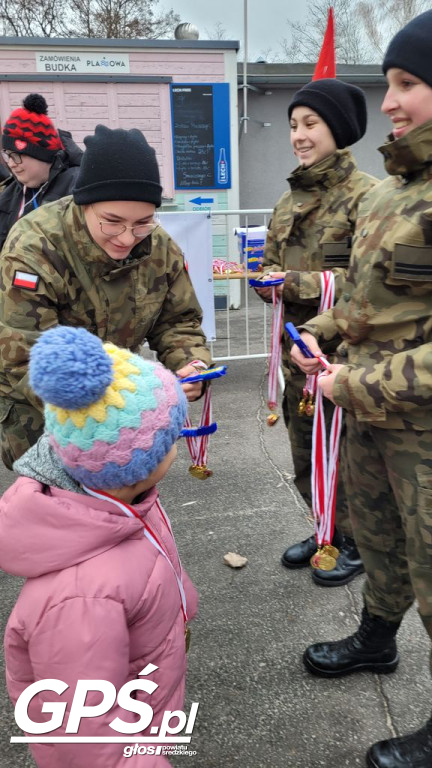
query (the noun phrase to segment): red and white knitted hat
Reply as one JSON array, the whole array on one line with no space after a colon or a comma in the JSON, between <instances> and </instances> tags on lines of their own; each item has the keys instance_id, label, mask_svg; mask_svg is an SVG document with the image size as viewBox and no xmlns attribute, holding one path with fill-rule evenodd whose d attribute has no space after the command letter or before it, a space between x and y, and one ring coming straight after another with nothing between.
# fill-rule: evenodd
<instances>
[{"instance_id":1,"label":"red and white knitted hat","mask_svg":"<svg viewBox=\"0 0 432 768\"><path fill-rule=\"evenodd\" d=\"M23 106L14 110L9 117L3 127L2 140L2 149L16 152L33 157L44 162L50 163L54 161L56 153L64 147L57 131L47 114L47 102L41 94L31 93L24 99Z\"/></svg>"}]
</instances>

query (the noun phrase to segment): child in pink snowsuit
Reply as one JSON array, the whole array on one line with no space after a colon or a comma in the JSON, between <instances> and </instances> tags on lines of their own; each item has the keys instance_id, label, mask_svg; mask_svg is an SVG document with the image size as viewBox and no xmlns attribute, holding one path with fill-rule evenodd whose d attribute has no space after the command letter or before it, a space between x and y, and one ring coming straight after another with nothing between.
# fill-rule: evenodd
<instances>
[{"instance_id":1,"label":"child in pink snowsuit","mask_svg":"<svg viewBox=\"0 0 432 768\"><path fill-rule=\"evenodd\" d=\"M45 404L45 434L13 467L22 476L7 490L0 503L0 568L27 579L6 627L5 642L7 686L13 704L30 684L53 677L70 686L60 695L46 689L32 697L27 713L32 722L48 722L53 716L52 711L42 712L43 702L66 702L64 722L48 735L64 737L77 680L104 680L113 684L117 692L130 680L150 680L158 685L153 694L138 690L130 696L153 707L154 716L150 724L136 736L145 736L160 726L164 711L183 710L186 667L185 635L188 621L196 614L197 593L181 566L168 517L161 506L156 487L176 457L176 445L186 414L186 399L175 376L158 363L146 361L128 351L101 341L84 329L59 326L41 334L31 351L30 384ZM31 744L31 750L38 768L145 768L161 768L169 763L162 755L125 757L123 743L69 743ZM127 723L138 723L142 714L121 708L116 700L107 714L82 718L76 736L116 737L125 736L108 726L116 717ZM102 692L88 692L84 705L91 707L102 702ZM138 676L148 664L158 668L145 677Z\"/></svg>"}]
</instances>

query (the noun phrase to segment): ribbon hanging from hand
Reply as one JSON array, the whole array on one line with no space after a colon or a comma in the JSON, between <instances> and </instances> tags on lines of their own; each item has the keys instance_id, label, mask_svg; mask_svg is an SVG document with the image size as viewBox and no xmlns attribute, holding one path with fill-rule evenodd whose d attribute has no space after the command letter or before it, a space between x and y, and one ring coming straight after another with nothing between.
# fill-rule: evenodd
<instances>
[{"instance_id":1,"label":"ribbon hanging from hand","mask_svg":"<svg viewBox=\"0 0 432 768\"><path fill-rule=\"evenodd\" d=\"M267 401L268 407L271 412L267 417L267 424L272 427L280 417L276 413L278 401L278 374L281 361L282 344L281 346L283 315L283 301L281 296L277 292L277 285L284 283L284 278L274 278L273 280L269 274L269 279L250 279L249 284L253 287L263 288L264 287L272 287L272 305L273 309L272 318L270 350L268 361L268 397Z\"/></svg>"},{"instance_id":2,"label":"ribbon hanging from hand","mask_svg":"<svg viewBox=\"0 0 432 768\"><path fill-rule=\"evenodd\" d=\"M324 408L324 397L321 390L317 385L318 377L328 375L324 371L311 377L307 377L306 388L316 391L316 397L312 438L312 460L311 475L312 507L318 551L311 559L312 567L330 570L336 566L338 551L331 543L333 538L335 517L339 460L339 448L343 417L342 410L339 406L335 406L333 413L329 441L327 435ZM320 313L332 307L334 303L335 293L334 274L329 271L321 273L321 292Z\"/></svg>"},{"instance_id":3,"label":"ribbon hanging from hand","mask_svg":"<svg viewBox=\"0 0 432 768\"><path fill-rule=\"evenodd\" d=\"M272 300L273 310L271 334L271 345L269 358L268 389L268 407L271 412L267 418L267 422L270 426L274 424L278 418L278 414L274 412L277 410L278 397L278 373L281 361L281 343L282 323L283 303L282 298L278 295L276 286L272 286Z\"/></svg>"},{"instance_id":4,"label":"ribbon hanging from hand","mask_svg":"<svg viewBox=\"0 0 432 768\"><path fill-rule=\"evenodd\" d=\"M213 472L207 468L209 439L211 434L217 431L217 426L216 422L212 422L212 401L211 386L209 385L205 391L203 398L203 404L199 427L193 427L189 416L187 414L180 436L185 437L189 452L192 460L192 464L189 468L189 472L195 477L201 479L205 479L212 476ZM199 372L192 376L182 379L182 383L200 381L209 381L220 377L226 374L227 366L221 366Z\"/></svg>"}]
</instances>

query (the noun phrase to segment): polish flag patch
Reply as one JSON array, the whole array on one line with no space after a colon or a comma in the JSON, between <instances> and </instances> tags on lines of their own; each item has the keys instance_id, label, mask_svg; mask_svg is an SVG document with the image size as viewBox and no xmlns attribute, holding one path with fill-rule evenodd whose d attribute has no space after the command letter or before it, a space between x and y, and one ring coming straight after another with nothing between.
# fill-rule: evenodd
<instances>
[{"instance_id":1,"label":"polish flag patch","mask_svg":"<svg viewBox=\"0 0 432 768\"><path fill-rule=\"evenodd\" d=\"M13 287L25 288L29 290L36 291L38 286L39 280L39 276L35 274L31 273L24 272L16 270L14 276L12 283Z\"/></svg>"}]
</instances>

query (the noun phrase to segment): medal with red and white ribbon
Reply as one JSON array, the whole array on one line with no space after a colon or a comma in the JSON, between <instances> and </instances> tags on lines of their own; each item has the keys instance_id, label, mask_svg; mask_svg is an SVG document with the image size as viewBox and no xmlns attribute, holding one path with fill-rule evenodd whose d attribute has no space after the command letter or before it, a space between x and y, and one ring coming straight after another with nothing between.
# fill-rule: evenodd
<instances>
[{"instance_id":1,"label":"medal with red and white ribbon","mask_svg":"<svg viewBox=\"0 0 432 768\"><path fill-rule=\"evenodd\" d=\"M181 610L184 622L185 630L185 637L186 653L189 649L190 641L190 629L187 624L188 621L186 597L182 579L182 568L175 541L170 521L158 498L156 499L155 504L158 510L161 520L171 537L174 550L176 555L177 565L174 565L160 537L152 527L141 516L138 511L132 506L123 501L121 501L105 491L91 489L84 485L82 487L87 494L95 498L103 500L108 500L116 506L128 517L134 517L139 520L143 527L143 534L147 539L162 555L167 561L173 570L177 583L180 595L181 605Z\"/></svg>"},{"instance_id":2,"label":"medal with red and white ribbon","mask_svg":"<svg viewBox=\"0 0 432 768\"><path fill-rule=\"evenodd\" d=\"M314 402L317 390L317 374L307 375L305 385L303 389L303 396L300 401L298 407L298 413L301 417L304 414L310 417L314 416L315 410ZM321 299L318 314L332 307L334 303L335 291L334 276L332 272L329 271L321 273Z\"/></svg>"},{"instance_id":3,"label":"medal with red and white ribbon","mask_svg":"<svg viewBox=\"0 0 432 768\"><path fill-rule=\"evenodd\" d=\"M270 352L268 360L268 407L271 412L267 417L267 424L272 427L280 417L277 413L278 395L278 374L281 361L282 343L283 303L282 298L277 292L277 285L284 283L284 277L258 280L250 278L249 283L252 287L264 288L262 287L272 287L272 305L273 309L272 318L271 335Z\"/></svg>"},{"instance_id":4,"label":"medal with red and white ribbon","mask_svg":"<svg viewBox=\"0 0 432 768\"><path fill-rule=\"evenodd\" d=\"M333 413L329 441L327 446L327 437L323 401L324 397L320 388L317 388L312 440L312 465L311 476L312 506L316 539L318 548L316 553L311 559L311 565L315 568L325 570L331 570L336 566L336 562L339 552L331 543L333 538L336 504L339 458L339 448L342 423L342 409L336 405ZM323 372L318 376L323 376L327 373Z\"/></svg>"},{"instance_id":5,"label":"medal with red and white ribbon","mask_svg":"<svg viewBox=\"0 0 432 768\"><path fill-rule=\"evenodd\" d=\"M208 385L203 397L203 404L199 427L193 427L189 416L186 417L183 429L179 435L185 438L192 461L192 465L188 468L191 475L200 479L205 479L212 476L213 472L207 468L209 437L217 430L217 423L212 421L212 402L211 387ZM181 383L204 381L209 381L220 377L226 374L227 366L219 366L219 367L197 372L195 375L182 379Z\"/></svg>"},{"instance_id":6,"label":"medal with red and white ribbon","mask_svg":"<svg viewBox=\"0 0 432 768\"><path fill-rule=\"evenodd\" d=\"M334 532L339 460L339 448L342 423L342 409L336 405L333 412L329 441L327 435L324 410L324 397L321 390L317 385L318 378L327 375L326 370L313 376L307 376L306 388L315 394L315 402L312 441L312 462L311 477L312 507L316 539L318 548L316 553L311 559L311 565L315 568L325 570L331 570L335 567L339 551L331 544ZM334 303L335 293L334 274L329 271L321 273L321 294L320 313L332 307ZM320 359L323 364L326 360Z\"/></svg>"}]
</instances>

